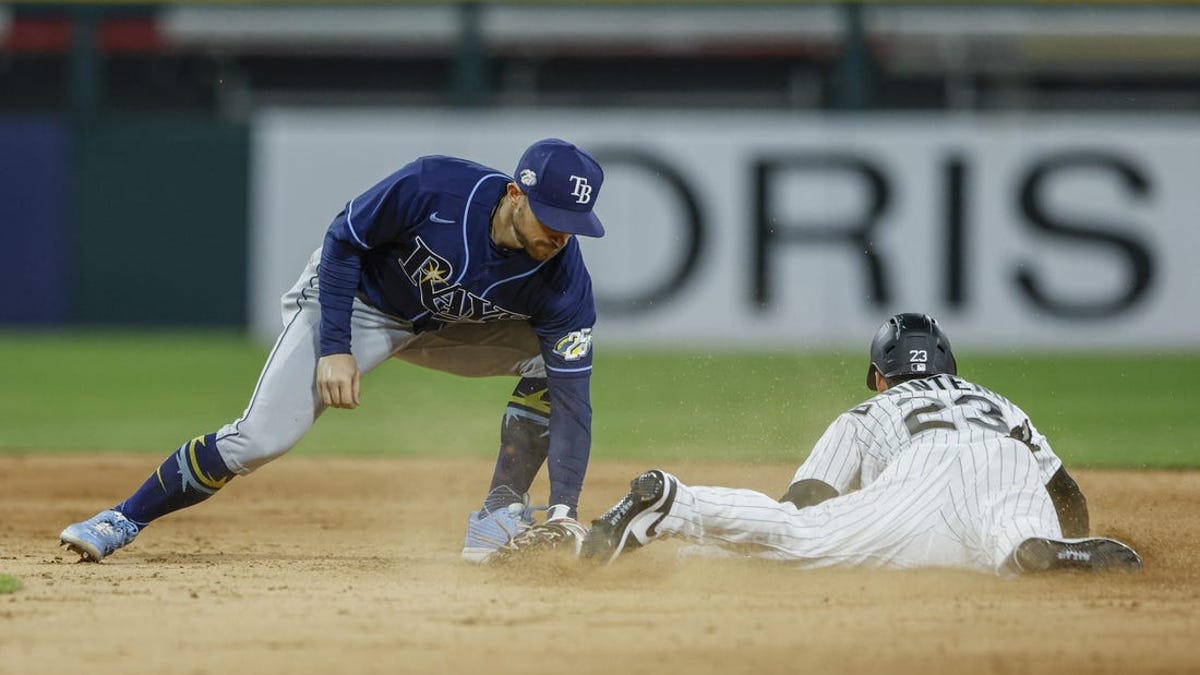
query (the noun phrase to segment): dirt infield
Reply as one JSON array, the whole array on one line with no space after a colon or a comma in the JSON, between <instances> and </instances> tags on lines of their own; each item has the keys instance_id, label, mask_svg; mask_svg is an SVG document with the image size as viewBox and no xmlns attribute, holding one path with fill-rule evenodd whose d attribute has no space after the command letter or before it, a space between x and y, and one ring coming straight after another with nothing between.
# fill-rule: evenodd
<instances>
[{"instance_id":1,"label":"dirt infield","mask_svg":"<svg viewBox=\"0 0 1200 675\"><path fill-rule=\"evenodd\" d=\"M674 561L675 543L657 544L606 569L586 571L556 559L526 570L474 568L458 561L464 519L490 475L490 461L342 460L290 457L236 482L210 502L157 522L132 546L99 565L78 563L55 545L60 528L120 499L150 472L155 457L0 457L0 510L6 517L0 547L0 573L20 577L25 588L0 598L0 673L451 673L771 673L799 671L849 673L1015 673L1200 672L1200 472L1075 472L1091 503L1094 529L1127 540L1143 553L1147 570L1137 575L1002 579L962 572L802 571L747 561ZM783 489L794 467L672 463L669 467L690 483L746 486L775 494ZM593 461L581 515L592 518L623 494L628 480L644 466Z\"/></svg>"}]
</instances>

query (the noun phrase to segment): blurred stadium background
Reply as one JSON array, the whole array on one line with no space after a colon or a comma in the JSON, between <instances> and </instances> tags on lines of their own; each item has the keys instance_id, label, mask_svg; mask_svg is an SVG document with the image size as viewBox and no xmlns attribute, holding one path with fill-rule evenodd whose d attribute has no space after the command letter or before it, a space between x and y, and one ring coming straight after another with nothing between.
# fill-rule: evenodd
<instances>
[{"instance_id":1,"label":"blurred stadium background","mask_svg":"<svg viewBox=\"0 0 1200 675\"><path fill-rule=\"evenodd\" d=\"M8 375L0 401L0 450L167 450L183 438L222 423L241 410L278 321L278 301L330 220L354 194L419 153L463 154L509 171L521 148L541 136L567 136L601 156L609 176L598 207L611 236L584 244L602 305L595 396L598 452L799 460L831 416L862 398L865 344L877 324L895 311L924 310L940 318L955 341L966 373L1010 395L1033 414L1067 460L1097 466L1200 466L1200 311L1200 2L1141 3L563 2L384 3L0 3L0 342ZM364 409L323 422L302 447L339 452L420 452L453 427L465 452L490 453L507 383L465 384L398 365L372 377ZM446 425L414 437L408 421L433 415Z\"/></svg>"}]
</instances>

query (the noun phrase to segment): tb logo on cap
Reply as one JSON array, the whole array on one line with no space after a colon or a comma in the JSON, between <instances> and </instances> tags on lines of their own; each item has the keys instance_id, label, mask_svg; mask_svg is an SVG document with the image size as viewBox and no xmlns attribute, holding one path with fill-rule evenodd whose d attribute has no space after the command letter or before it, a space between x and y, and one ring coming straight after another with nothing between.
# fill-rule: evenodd
<instances>
[{"instance_id":1,"label":"tb logo on cap","mask_svg":"<svg viewBox=\"0 0 1200 675\"><path fill-rule=\"evenodd\" d=\"M572 175L568 178L574 182L574 188L570 195L576 198L576 202L580 204L586 204L590 202L593 188L588 182L586 177Z\"/></svg>"}]
</instances>

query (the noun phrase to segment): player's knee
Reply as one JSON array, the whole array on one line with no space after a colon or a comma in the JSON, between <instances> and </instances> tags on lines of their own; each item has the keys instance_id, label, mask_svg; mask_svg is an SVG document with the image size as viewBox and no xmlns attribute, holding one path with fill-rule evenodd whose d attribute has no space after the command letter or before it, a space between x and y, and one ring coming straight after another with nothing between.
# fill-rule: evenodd
<instances>
[{"instance_id":1,"label":"player's knee","mask_svg":"<svg viewBox=\"0 0 1200 675\"><path fill-rule=\"evenodd\" d=\"M308 429L285 431L273 430L269 433L253 424L228 425L216 437L216 442L225 461L231 469L237 473L248 473L284 455L302 439Z\"/></svg>"}]
</instances>

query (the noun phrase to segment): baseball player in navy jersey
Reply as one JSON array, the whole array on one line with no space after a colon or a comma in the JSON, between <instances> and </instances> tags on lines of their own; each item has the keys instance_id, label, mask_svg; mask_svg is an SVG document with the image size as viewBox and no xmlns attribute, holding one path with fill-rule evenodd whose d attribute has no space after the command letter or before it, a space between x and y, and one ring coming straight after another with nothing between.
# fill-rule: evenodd
<instances>
[{"instance_id":1,"label":"baseball player in navy jersey","mask_svg":"<svg viewBox=\"0 0 1200 675\"><path fill-rule=\"evenodd\" d=\"M804 567L853 566L896 568L939 566L996 572L1003 575L1069 568L1088 570L1137 570L1142 562L1136 551L1109 538L1088 538L1087 502L1048 442L1019 407L1000 394L957 376L957 365L948 340L936 322L924 314L898 314L883 325L873 340L866 385L878 394L839 416L825 431L780 501L752 490L688 486L669 473L653 469L633 479L628 495L593 523L582 547L582 558L607 562L658 537L679 536L699 545L683 551L693 554L745 555L794 563Z\"/></svg>"},{"instance_id":2,"label":"baseball player in navy jersey","mask_svg":"<svg viewBox=\"0 0 1200 675\"><path fill-rule=\"evenodd\" d=\"M471 562L488 561L498 550L512 551L525 540L578 546L586 529L574 519L590 453L591 411L589 388L595 308L590 278L574 235L601 237L605 231L593 210L603 182L603 170L587 152L563 140L546 138L528 147L512 176L467 160L445 156L420 157L348 202L329 227L323 243L282 301L283 327L243 415L220 429L185 442L127 499L87 520L66 527L60 540L86 560L99 561L131 542L152 520L209 498L237 475L247 474L292 449L327 407L354 408L360 404L360 378L391 357L466 377L505 375L519 378L504 413L499 454L489 490L479 510L469 515L462 557ZM526 493L543 463L548 464L550 495L543 521L538 525ZM397 424L421 424L400 414Z\"/></svg>"}]
</instances>

